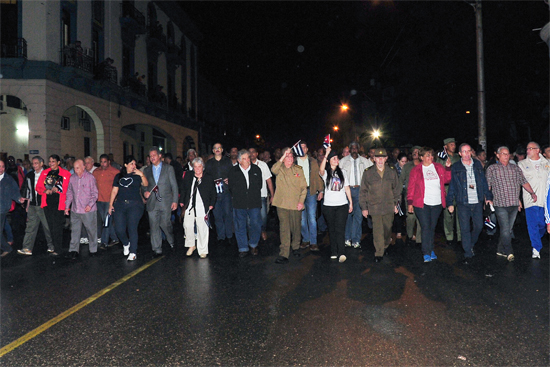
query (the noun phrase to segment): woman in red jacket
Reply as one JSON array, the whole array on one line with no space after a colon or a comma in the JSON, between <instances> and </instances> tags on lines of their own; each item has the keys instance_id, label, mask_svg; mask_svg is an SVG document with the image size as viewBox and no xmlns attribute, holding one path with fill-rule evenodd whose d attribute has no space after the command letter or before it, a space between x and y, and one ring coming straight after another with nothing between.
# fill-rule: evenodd
<instances>
[{"instance_id":1,"label":"woman in red jacket","mask_svg":"<svg viewBox=\"0 0 550 367\"><path fill-rule=\"evenodd\" d=\"M436 224L442 209L446 207L445 198L446 195L444 185L450 182L451 178L451 161L448 159L445 167L438 163L434 163L434 150L428 147L423 147L420 151L420 156L422 163L414 167L410 173L407 195L408 213L415 213L421 225L422 239L422 250L424 257L424 262L429 262L438 258L434 252L434 235Z\"/></svg>"},{"instance_id":2,"label":"woman in red jacket","mask_svg":"<svg viewBox=\"0 0 550 367\"><path fill-rule=\"evenodd\" d=\"M59 166L60 158L58 155L54 154L49 157L49 169L43 170L39 178L36 187L38 194L41 195L41 206L44 210L45 214L51 234L55 250L52 253L50 249L47 250L53 255L57 256L61 253L63 240L63 232L65 221L64 211L65 207L66 194L71 176L70 172Z\"/></svg>"}]
</instances>

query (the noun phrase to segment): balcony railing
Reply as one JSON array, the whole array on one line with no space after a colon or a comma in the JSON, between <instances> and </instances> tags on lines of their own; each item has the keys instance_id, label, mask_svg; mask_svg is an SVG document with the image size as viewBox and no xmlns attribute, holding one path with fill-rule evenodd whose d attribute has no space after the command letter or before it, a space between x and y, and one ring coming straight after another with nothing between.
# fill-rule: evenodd
<instances>
[{"instance_id":1,"label":"balcony railing","mask_svg":"<svg viewBox=\"0 0 550 367\"><path fill-rule=\"evenodd\" d=\"M61 52L61 56L62 66L74 67L93 74L94 68L94 58L91 54L91 50L86 49L86 50L79 46L70 45L64 47Z\"/></svg>"},{"instance_id":2,"label":"balcony railing","mask_svg":"<svg viewBox=\"0 0 550 367\"><path fill-rule=\"evenodd\" d=\"M1 43L1 58L22 58L27 59L27 41L23 38L16 38L13 42Z\"/></svg>"},{"instance_id":3,"label":"balcony railing","mask_svg":"<svg viewBox=\"0 0 550 367\"><path fill-rule=\"evenodd\" d=\"M136 21L140 27L145 27L146 25L145 17L140 11L135 8L133 4L127 1L123 1L121 4L122 12L122 17L125 18L130 18Z\"/></svg>"}]
</instances>

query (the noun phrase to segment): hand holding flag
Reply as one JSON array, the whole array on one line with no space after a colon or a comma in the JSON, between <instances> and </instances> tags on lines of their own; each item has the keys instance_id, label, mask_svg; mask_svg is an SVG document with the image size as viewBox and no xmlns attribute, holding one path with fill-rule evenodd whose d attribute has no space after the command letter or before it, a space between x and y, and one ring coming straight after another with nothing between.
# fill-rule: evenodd
<instances>
[{"instance_id":1,"label":"hand holding flag","mask_svg":"<svg viewBox=\"0 0 550 367\"><path fill-rule=\"evenodd\" d=\"M330 138L330 134L328 134L324 139L323 146L326 150L326 148L331 147Z\"/></svg>"}]
</instances>

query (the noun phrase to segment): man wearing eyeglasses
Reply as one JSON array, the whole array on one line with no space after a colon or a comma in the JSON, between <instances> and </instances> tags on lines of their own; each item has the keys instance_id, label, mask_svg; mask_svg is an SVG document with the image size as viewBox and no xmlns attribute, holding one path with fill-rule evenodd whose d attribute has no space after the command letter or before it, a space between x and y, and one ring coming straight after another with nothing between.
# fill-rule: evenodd
<instances>
[{"instance_id":1,"label":"man wearing eyeglasses","mask_svg":"<svg viewBox=\"0 0 550 367\"><path fill-rule=\"evenodd\" d=\"M546 184L550 169L550 163L541 153L539 144L535 142L531 142L527 144L527 158L519 162L518 165L535 193L537 198L536 203L524 187L523 192L523 197L528 230L532 246L532 259L540 259L540 251L542 247L541 239L546 232L546 227L544 213L544 204L546 201Z\"/></svg>"}]
</instances>

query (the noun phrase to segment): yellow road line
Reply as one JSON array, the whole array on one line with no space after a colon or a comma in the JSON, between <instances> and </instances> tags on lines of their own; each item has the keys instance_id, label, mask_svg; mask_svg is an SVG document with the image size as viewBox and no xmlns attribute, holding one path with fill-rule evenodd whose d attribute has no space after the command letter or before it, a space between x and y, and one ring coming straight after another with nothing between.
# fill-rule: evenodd
<instances>
[{"instance_id":1,"label":"yellow road line","mask_svg":"<svg viewBox=\"0 0 550 367\"><path fill-rule=\"evenodd\" d=\"M1 357L25 343L64 319L96 300L105 294L133 277L162 259L162 257L151 260L151 261L125 276L107 287L91 296L85 300L67 310L21 337L0 349L0 357Z\"/></svg>"}]
</instances>

